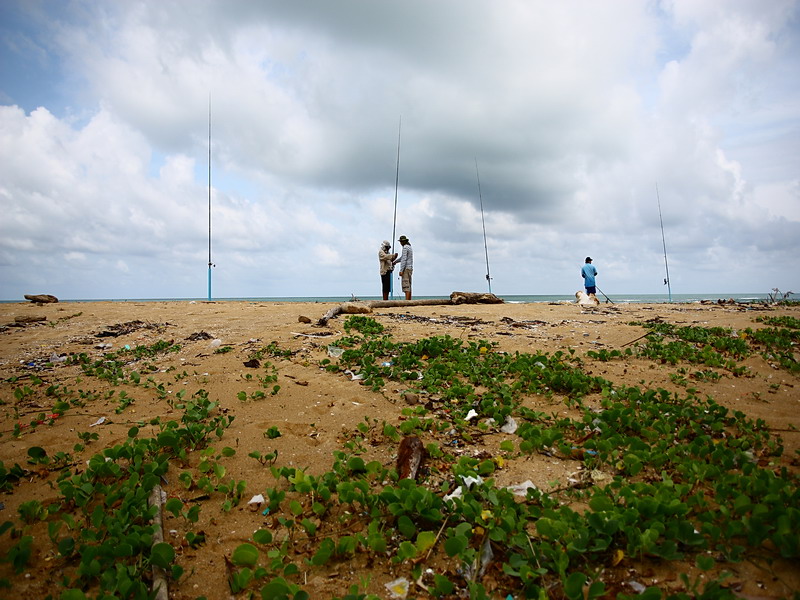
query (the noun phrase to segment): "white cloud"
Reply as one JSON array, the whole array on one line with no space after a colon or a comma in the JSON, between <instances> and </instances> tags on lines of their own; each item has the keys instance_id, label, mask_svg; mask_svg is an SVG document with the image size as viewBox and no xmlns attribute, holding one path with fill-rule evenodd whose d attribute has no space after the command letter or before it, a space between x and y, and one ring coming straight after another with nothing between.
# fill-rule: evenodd
<instances>
[{"instance_id":1,"label":"white cloud","mask_svg":"<svg viewBox=\"0 0 800 600\"><path fill-rule=\"evenodd\" d=\"M72 105L25 106L21 80L12 79L0 92L12 100L0 108L0 280L6 297L16 298L35 283L61 286L56 295L78 297L203 296L208 247L207 180L209 91L213 109L213 276L219 295L377 295L377 244L392 235L399 117L402 123L396 233L411 236L416 252L415 295L485 287L485 255L474 164L479 161L493 288L500 293L572 293L580 284L576 270L587 253L596 258L604 281L616 291L660 292L662 253L655 187L658 183L674 281L688 291L715 291L733 283L743 291L799 286L792 267L800 242L796 165L800 152L800 86L791 82L797 71L797 2L672 0L659 3L516 1L368 3L204 1L133 4L79 0L46 14L19 3L15 7L30 19L27 45L6 45L8 59L21 61L25 47L42 49L35 62L61 68L59 81L41 80L41 97L57 84ZM726 276L732 255L737 257L737 277Z\"/></svg>"}]
</instances>

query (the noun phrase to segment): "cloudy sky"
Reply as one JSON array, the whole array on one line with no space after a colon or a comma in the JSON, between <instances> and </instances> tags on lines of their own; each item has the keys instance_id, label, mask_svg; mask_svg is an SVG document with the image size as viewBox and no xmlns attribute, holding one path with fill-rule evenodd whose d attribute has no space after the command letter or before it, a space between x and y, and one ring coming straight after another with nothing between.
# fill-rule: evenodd
<instances>
[{"instance_id":1,"label":"cloudy sky","mask_svg":"<svg viewBox=\"0 0 800 600\"><path fill-rule=\"evenodd\" d=\"M23 294L50 293L64 299L203 297L207 296L209 98L212 118L212 248L214 297L379 296L377 252L381 240L407 234L415 251L414 296L486 291L486 250L495 294L572 294L583 286L578 272L585 256L593 256L601 289L608 294L666 293L659 198L673 293L800 292L800 2L796 0L402 0L169 0L1 0L0 5L0 299L21 301Z\"/></svg>"}]
</instances>

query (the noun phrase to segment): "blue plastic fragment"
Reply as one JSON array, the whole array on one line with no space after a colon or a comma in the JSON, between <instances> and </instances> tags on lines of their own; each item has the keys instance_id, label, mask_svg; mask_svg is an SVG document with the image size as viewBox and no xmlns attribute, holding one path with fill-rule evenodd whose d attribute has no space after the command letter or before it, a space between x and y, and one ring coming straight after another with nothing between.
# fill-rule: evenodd
<instances>
[{"instance_id":1,"label":"blue plastic fragment","mask_svg":"<svg viewBox=\"0 0 800 600\"><path fill-rule=\"evenodd\" d=\"M262 511L262 515L266 515L265 516L269 513L270 508L268 507L267 507Z\"/></svg>"}]
</instances>

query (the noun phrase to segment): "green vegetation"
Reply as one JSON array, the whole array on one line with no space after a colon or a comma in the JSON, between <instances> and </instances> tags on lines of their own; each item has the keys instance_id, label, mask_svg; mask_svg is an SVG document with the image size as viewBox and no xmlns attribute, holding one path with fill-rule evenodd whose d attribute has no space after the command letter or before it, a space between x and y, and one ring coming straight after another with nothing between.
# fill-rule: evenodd
<instances>
[{"instance_id":1,"label":"green vegetation","mask_svg":"<svg viewBox=\"0 0 800 600\"><path fill-rule=\"evenodd\" d=\"M617 385L584 372L575 353L500 353L493 343L438 336L398 343L371 317L352 316L345 320L341 357L320 361L328 374L359 374L368 388L388 396L398 390L420 395L422 403L404 407L395 424L365 417L333 455L330 468L319 476L280 462L277 451L238 448L270 472L273 482L262 492L273 527L258 529L228 555L230 593L247 597L303 599L306 572L347 562L363 566L390 563L396 573L424 585L434 597L494 598L509 593L530 598L734 598L725 584L726 568L747 560L768 568L774 559L800 559L800 490L797 476L782 464L783 446L762 421L750 419L688 389L681 392ZM223 515L241 503L248 482L231 477L224 462L238 451L228 445L218 451L212 444L224 439L233 419L202 389L176 395L171 404L180 416L165 422L151 419L152 437L141 435L144 423L130 428L125 441L91 456L85 469L68 469L72 457L35 446L28 449L28 467L57 471L57 501L21 503L15 520L0 525L4 559L17 574L27 569L33 549L51 553L64 570L60 598L148 598L151 565L163 567L174 581L185 573L170 543L152 545L154 509L147 500L160 479L168 475L203 500L168 499L163 509L183 522L185 546L196 549L206 543L204 531L195 529L202 511L213 501ZM715 379L716 369L744 375L741 361L756 352L789 363L796 322L764 320L765 329L737 333L723 328L682 328L664 324L642 324L652 331L636 349L587 353L601 362L633 355L670 364L689 363L702 366L692 374L682 366L675 376ZM530 487L522 498L494 480L504 463L538 454L574 463L578 478L547 491ZM430 465L418 480L400 479L394 467L366 458L371 444L392 446L409 434L425 439ZM653 561L693 568L704 577L683 575L684 593L648 587L638 595L623 585L630 573ZM163 398L163 384L141 382L120 355L94 360L74 358L84 376L148 390ZM457 452L464 443L489 434L500 439L498 455ZM0 463L0 490L9 491L24 483L25 469ZM550 415L529 408L534 397L568 405L570 416ZM345 599L367 598L368 580L350 587ZM58 388L51 391L65 411L75 395ZM261 384L268 389L277 378L277 368L268 363ZM254 355L290 358L274 344ZM24 399L38 396L44 385L17 388ZM274 425L263 433L270 440L282 436ZM78 432L81 443L90 444L97 437ZM47 523L47 539L33 534ZM262 399L240 391L240 401ZM501 434L501 428L513 422L517 427Z\"/></svg>"}]
</instances>

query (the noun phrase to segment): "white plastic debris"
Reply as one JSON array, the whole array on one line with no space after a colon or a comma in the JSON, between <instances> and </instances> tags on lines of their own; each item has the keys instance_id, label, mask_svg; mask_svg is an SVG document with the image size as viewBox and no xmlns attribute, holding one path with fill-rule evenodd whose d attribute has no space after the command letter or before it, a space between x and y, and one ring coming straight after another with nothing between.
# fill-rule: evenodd
<instances>
[{"instance_id":1,"label":"white plastic debris","mask_svg":"<svg viewBox=\"0 0 800 600\"><path fill-rule=\"evenodd\" d=\"M409 589L409 581L405 578L401 577L385 584L386 589L390 592L392 598L399 599L406 599Z\"/></svg>"},{"instance_id":2,"label":"white plastic debris","mask_svg":"<svg viewBox=\"0 0 800 600\"><path fill-rule=\"evenodd\" d=\"M463 483L466 489L470 489L473 485L480 484L484 481L479 477L474 477L468 476L462 478ZM454 498L460 498L463 494L463 486L459 486L450 494L445 496L443 500L450 500Z\"/></svg>"},{"instance_id":3,"label":"white plastic debris","mask_svg":"<svg viewBox=\"0 0 800 600\"><path fill-rule=\"evenodd\" d=\"M97 421L89 425L91 427L98 426L96 425L101 425L106 422L106 417L101 417L97 419Z\"/></svg>"},{"instance_id":4,"label":"white plastic debris","mask_svg":"<svg viewBox=\"0 0 800 600\"><path fill-rule=\"evenodd\" d=\"M527 480L522 483L505 487L515 495L520 496L526 496L528 489L538 489L536 485L534 485L531 480Z\"/></svg>"},{"instance_id":5,"label":"white plastic debris","mask_svg":"<svg viewBox=\"0 0 800 600\"><path fill-rule=\"evenodd\" d=\"M646 586L641 583L640 582L631 580L631 581L626 582L627 585L632 588L634 592L639 593L645 592Z\"/></svg>"},{"instance_id":6,"label":"white plastic debris","mask_svg":"<svg viewBox=\"0 0 800 600\"><path fill-rule=\"evenodd\" d=\"M262 494L258 494L256 495L255 495L249 500L248 505L259 505L259 506L265 502L265 498Z\"/></svg>"},{"instance_id":7,"label":"white plastic debris","mask_svg":"<svg viewBox=\"0 0 800 600\"><path fill-rule=\"evenodd\" d=\"M337 358L341 357L344 352L344 350L345 349L334 346L330 345L332 346L328 346L327 352L329 357Z\"/></svg>"},{"instance_id":8,"label":"white plastic debris","mask_svg":"<svg viewBox=\"0 0 800 600\"><path fill-rule=\"evenodd\" d=\"M518 425L514 418L508 415L504 424L500 429L504 433L513 434L517 429Z\"/></svg>"},{"instance_id":9,"label":"white plastic debris","mask_svg":"<svg viewBox=\"0 0 800 600\"><path fill-rule=\"evenodd\" d=\"M474 418L478 416L478 414L474 409L470 409L465 418L466 421L469 421Z\"/></svg>"},{"instance_id":10,"label":"white plastic debris","mask_svg":"<svg viewBox=\"0 0 800 600\"><path fill-rule=\"evenodd\" d=\"M355 381L356 380L363 380L365 375L361 374L356 374L350 370L349 369L344 371L344 373L350 376L351 380Z\"/></svg>"},{"instance_id":11,"label":"white plastic debris","mask_svg":"<svg viewBox=\"0 0 800 600\"><path fill-rule=\"evenodd\" d=\"M217 338L218 339L214 339L210 342L209 347L214 348L220 347L222 343L222 340Z\"/></svg>"},{"instance_id":12,"label":"white plastic debris","mask_svg":"<svg viewBox=\"0 0 800 600\"><path fill-rule=\"evenodd\" d=\"M50 362L54 363L58 363L65 362L67 359L67 355L61 356L55 353L53 353L50 358Z\"/></svg>"}]
</instances>

